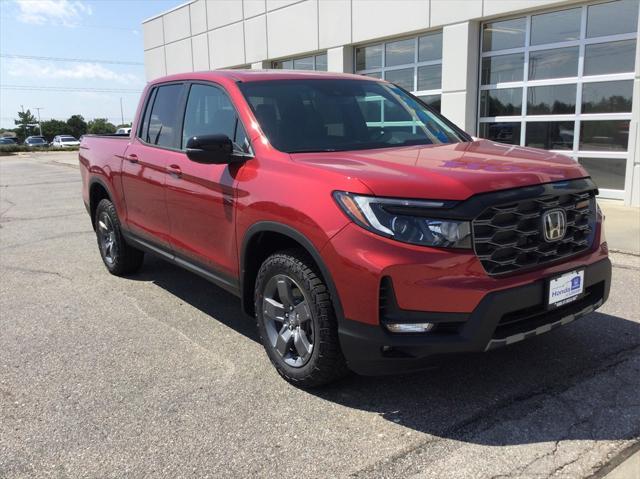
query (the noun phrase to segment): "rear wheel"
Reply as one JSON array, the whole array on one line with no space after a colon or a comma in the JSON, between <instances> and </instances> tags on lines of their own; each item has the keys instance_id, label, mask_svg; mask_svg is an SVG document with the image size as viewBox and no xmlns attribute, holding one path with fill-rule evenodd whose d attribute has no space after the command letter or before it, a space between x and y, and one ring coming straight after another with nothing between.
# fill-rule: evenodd
<instances>
[{"instance_id":1,"label":"rear wheel","mask_svg":"<svg viewBox=\"0 0 640 479\"><path fill-rule=\"evenodd\" d=\"M281 376L293 384L304 387L319 386L333 381L347 374L346 364L339 345L336 317L327 288L310 259L297 249L274 254L265 260L258 273L255 292L255 307L258 327L263 345L271 361Z\"/></svg>"},{"instance_id":2,"label":"rear wheel","mask_svg":"<svg viewBox=\"0 0 640 479\"><path fill-rule=\"evenodd\" d=\"M102 259L109 272L118 276L122 276L134 273L140 269L143 263L144 257L143 252L127 244L122 234L119 220L113 203L107 199L102 199L97 206L95 221L97 241Z\"/></svg>"}]
</instances>

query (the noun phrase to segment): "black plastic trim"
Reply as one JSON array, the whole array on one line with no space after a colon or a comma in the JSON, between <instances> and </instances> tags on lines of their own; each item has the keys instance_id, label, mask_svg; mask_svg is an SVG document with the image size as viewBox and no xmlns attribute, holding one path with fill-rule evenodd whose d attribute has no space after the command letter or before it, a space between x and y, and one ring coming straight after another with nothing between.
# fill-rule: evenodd
<instances>
[{"instance_id":1,"label":"black plastic trim","mask_svg":"<svg viewBox=\"0 0 640 479\"><path fill-rule=\"evenodd\" d=\"M563 273L558 273L545 277L526 285L490 293L486 295L474 310L470 313L466 322L458 328L458 332L453 334L394 334L387 331L381 324L373 325L349 320L345 320L340 330L340 339L343 352L350 368L355 372L366 375L390 374L424 369L432 365L435 357L442 355L481 352L499 345L511 344L504 338L494 338L494 333L501 318L509 312L539 305L544 299L548 279ZM609 259L604 259L585 267L585 288L603 282L602 297L593 297L588 306L580 302L568 304L562 311L562 319L571 317L572 321L602 305L608 298L611 279L611 264ZM529 337L531 331L522 331L522 338ZM458 318L458 313L452 313L452 322ZM552 312L552 320L556 319Z\"/></svg>"},{"instance_id":2,"label":"black plastic trim","mask_svg":"<svg viewBox=\"0 0 640 479\"><path fill-rule=\"evenodd\" d=\"M237 280L226 274L213 270L209 267L197 263L180 257L158 245L141 238L134 234L128 231L122 231L122 233L128 243L147 252L154 254L169 262L181 267L206 279L214 284L239 297L241 296L241 291Z\"/></svg>"},{"instance_id":3,"label":"black plastic trim","mask_svg":"<svg viewBox=\"0 0 640 479\"><path fill-rule=\"evenodd\" d=\"M597 194L597 188L590 177L553 182L476 194L463 201L455 202L446 201L442 207L432 208L404 208L394 207L392 212L435 218L472 221L489 207L506 203L517 202L523 200L548 196L576 193L592 190ZM423 199L422 201L428 201L431 199ZM438 201L436 197L433 201Z\"/></svg>"},{"instance_id":4,"label":"black plastic trim","mask_svg":"<svg viewBox=\"0 0 640 479\"><path fill-rule=\"evenodd\" d=\"M240 291L243 292L246 272L245 260L247 256L248 246L253 238L259 233L268 232L278 233L288 237L302 245L303 247L312 258L318 267L329 290L334 308L338 321L339 328L343 321L344 316L342 307L338 292L332 277L319 252L308 238L295 229L287 225L281 223L269 221L262 221L252 225L245 233L242 244L240 258Z\"/></svg>"}]
</instances>

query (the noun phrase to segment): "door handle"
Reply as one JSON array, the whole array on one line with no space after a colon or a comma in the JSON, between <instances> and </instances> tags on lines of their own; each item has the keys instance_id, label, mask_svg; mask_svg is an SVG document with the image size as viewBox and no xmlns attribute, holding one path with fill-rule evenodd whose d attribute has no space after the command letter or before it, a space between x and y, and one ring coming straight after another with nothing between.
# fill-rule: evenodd
<instances>
[{"instance_id":1,"label":"door handle","mask_svg":"<svg viewBox=\"0 0 640 479\"><path fill-rule=\"evenodd\" d=\"M137 155L135 154L130 154L126 156L125 159L132 163L138 163L139 160Z\"/></svg>"},{"instance_id":2,"label":"door handle","mask_svg":"<svg viewBox=\"0 0 640 479\"><path fill-rule=\"evenodd\" d=\"M167 172L172 176L176 178L181 178L182 174L180 167L178 165L172 164L167 167Z\"/></svg>"}]
</instances>

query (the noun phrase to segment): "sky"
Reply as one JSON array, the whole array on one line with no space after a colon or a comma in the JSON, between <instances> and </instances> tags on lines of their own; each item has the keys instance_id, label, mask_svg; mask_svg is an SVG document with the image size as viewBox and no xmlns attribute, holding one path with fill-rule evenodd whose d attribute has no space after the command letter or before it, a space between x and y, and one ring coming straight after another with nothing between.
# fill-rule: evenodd
<instances>
[{"instance_id":1,"label":"sky","mask_svg":"<svg viewBox=\"0 0 640 479\"><path fill-rule=\"evenodd\" d=\"M64 120L74 114L81 114L85 119L106 118L115 125L121 123L120 97L123 105L125 123L130 122L135 112L141 91L145 84L143 53L142 21L186 2L186 0L0 0L0 128L14 128L14 121L20 108L29 109L37 117L36 107L40 108L41 120L57 119Z\"/></svg>"}]
</instances>

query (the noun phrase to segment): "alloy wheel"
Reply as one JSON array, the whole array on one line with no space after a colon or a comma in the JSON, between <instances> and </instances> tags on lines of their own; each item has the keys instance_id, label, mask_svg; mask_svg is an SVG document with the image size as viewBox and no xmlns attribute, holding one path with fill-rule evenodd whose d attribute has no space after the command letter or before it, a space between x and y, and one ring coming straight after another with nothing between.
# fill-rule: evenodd
<instances>
[{"instance_id":1,"label":"alloy wheel","mask_svg":"<svg viewBox=\"0 0 640 479\"><path fill-rule=\"evenodd\" d=\"M106 212L102 212L99 217L98 222L98 238L101 251L103 258L110 266L116 261L118 250L116 239L116 232L112 221L110 217Z\"/></svg>"},{"instance_id":2,"label":"alloy wheel","mask_svg":"<svg viewBox=\"0 0 640 479\"><path fill-rule=\"evenodd\" d=\"M297 368L304 366L310 359L313 351L315 334L311 312L306 294L294 279L284 274L279 274L272 277L266 285L263 298L263 309L264 325L270 344L287 365Z\"/></svg>"}]
</instances>

